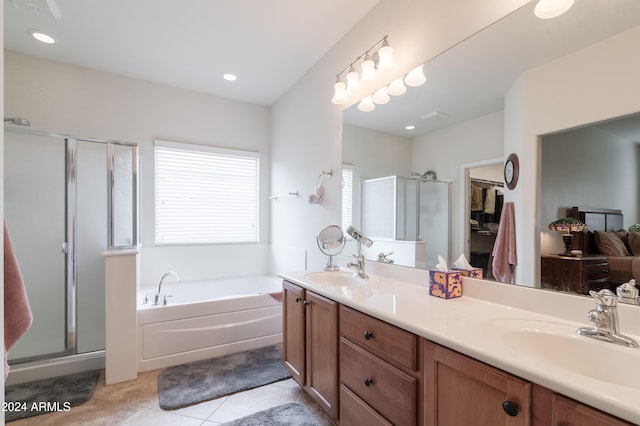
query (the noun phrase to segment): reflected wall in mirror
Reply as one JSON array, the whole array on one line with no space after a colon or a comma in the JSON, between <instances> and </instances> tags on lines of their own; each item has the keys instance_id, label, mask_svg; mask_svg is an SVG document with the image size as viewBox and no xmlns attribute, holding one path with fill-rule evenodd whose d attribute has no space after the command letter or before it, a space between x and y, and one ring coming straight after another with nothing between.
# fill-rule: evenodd
<instances>
[{"instance_id":1,"label":"reflected wall in mirror","mask_svg":"<svg viewBox=\"0 0 640 426\"><path fill-rule=\"evenodd\" d=\"M531 82L522 76L533 70L543 70L553 64L553 69L580 60L583 69L606 68L600 56L586 54L591 46L601 42L610 43L607 51L615 51L620 33L637 39L640 21L640 2L632 0L615 0L611 2L596 0L582 0L563 16L543 21L534 16L532 2L425 64L427 84L415 88L368 113L361 112L354 106L344 111L343 144L343 162L361 170L362 174L354 174L353 223L361 224L362 212L358 203L360 179L370 179L393 175L410 176L414 172L435 171L440 180L451 181L454 195L449 220L449 261L463 253L470 254L468 233L469 219L465 205L470 196L465 180L464 165L505 157L505 129L522 124L510 122L512 117L519 120L524 111L529 114L528 94L538 91L552 92L550 88L559 83L571 86L580 81L580 72L570 71L554 74L558 77L549 87L527 86ZM517 239L531 245L532 257L528 254L519 258L520 264L539 264L539 243L527 237L535 230L517 229ZM521 169L539 167L538 161L530 156L520 156ZM514 87L523 89L521 97L510 97L520 103L504 101ZM539 277L526 277L522 285L540 286ZM551 102L558 102L551 94L545 103L541 102L535 107L542 109ZM591 121L602 121L616 115L614 111L610 116L593 116ZM598 100L585 98L581 102L585 106ZM548 128L561 121L561 117L554 117ZM407 124L415 125L415 130L404 130ZM573 62L564 60L575 55L579 57ZM509 151L514 152L514 141L510 141ZM573 93L575 99L582 99L581 93ZM607 84L607 79L596 84ZM611 96L621 96L618 91Z\"/></svg>"}]
</instances>

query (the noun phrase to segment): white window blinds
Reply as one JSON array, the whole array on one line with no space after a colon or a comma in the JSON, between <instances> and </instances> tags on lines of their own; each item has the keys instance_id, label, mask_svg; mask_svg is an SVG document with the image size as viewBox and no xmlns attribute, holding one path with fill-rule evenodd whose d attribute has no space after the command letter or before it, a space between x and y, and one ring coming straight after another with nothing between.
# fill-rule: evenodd
<instances>
[{"instance_id":1,"label":"white window blinds","mask_svg":"<svg viewBox=\"0 0 640 426\"><path fill-rule=\"evenodd\" d=\"M353 166L344 164L342 170L342 229L346 230L349 226L353 224L353 210L352 206L353 200Z\"/></svg>"},{"instance_id":2,"label":"white window blinds","mask_svg":"<svg viewBox=\"0 0 640 426\"><path fill-rule=\"evenodd\" d=\"M165 244L252 243L258 242L259 213L258 208L259 174L259 153L257 153L155 140L156 244Z\"/></svg>"}]
</instances>

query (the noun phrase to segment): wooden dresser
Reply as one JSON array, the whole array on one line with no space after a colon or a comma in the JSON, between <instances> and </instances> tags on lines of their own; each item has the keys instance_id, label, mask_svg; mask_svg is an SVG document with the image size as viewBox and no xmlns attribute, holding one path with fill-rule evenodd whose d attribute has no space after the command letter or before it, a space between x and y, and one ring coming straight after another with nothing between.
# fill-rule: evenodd
<instances>
[{"instance_id":1,"label":"wooden dresser","mask_svg":"<svg viewBox=\"0 0 640 426\"><path fill-rule=\"evenodd\" d=\"M541 284L542 288L549 288L561 291L570 292L575 292L581 294L588 294L589 290L594 289L598 290L608 286L609 274L608 257L601 255L585 255L573 257L554 255L543 255L541 258Z\"/></svg>"}]
</instances>

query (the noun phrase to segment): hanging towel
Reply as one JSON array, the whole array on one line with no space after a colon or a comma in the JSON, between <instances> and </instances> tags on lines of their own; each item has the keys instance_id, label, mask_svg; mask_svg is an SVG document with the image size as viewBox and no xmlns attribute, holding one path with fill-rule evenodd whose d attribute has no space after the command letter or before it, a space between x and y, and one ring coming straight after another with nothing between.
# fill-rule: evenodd
<instances>
[{"instance_id":1,"label":"hanging towel","mask_svg":"<svg viewBox=\"0 0 640 426\"><path fill-rule=\"evenodd\" d=\"M4 343L5 347L4 358L4 376L6 380L9 371L8 358L8 352L18 340L30 327L33 319L31 309L28 301L23 279L13 248L6 221L5 219L4 224Z\"/></svg>"},{"instance_id":2,"label":"hanging towel","mask_svg":"<svg viewBox=\"0 0 640 426\"><path fill-rule=\"evenodd\" d=\"M505 283L512 283L513 277L513 271L517 264L515 224L515 214L513 202L505 202L503 206L497 234L492 254L493 258L492 264L493 274L497 281Z\"/></svg>"},{"instance_id":3,"label":"hanging towel","mask_svg":"<svg viewBox=\"0 0 640 426\"><path fill-rule=\"evenodd\" d=\"M487 214L492 215L495 213L496 197L496 190L492 188L488 189L487 189L485 198L484 207L484 213Z\"/></svg>"},{"instance_id":4,"label":"hanging towel","mask_svg":"<svg viewBox=\"0 0 640 426\"><path fill-rule=\"evenodd\" d=\"M482 211L483 209L483 199L482 188L471 186L471 210L474 211Z\"/></svg>"}]
</instances>

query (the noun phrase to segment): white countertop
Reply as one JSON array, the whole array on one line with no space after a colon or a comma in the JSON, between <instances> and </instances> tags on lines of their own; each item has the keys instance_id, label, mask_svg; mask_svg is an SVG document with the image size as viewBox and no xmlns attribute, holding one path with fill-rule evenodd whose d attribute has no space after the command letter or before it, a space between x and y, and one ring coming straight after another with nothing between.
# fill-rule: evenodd
<instances>
[{"instance_id":1,"label":"white countertop","mask_svg":"<svg viewBox=\"0 0 640 426\"><path fill-rule=\"evenodd\" d=\"M364 285L349 287L315 284L305 278L309 271L279 273L280 277L324 296L481 361L631 422L640 423L640 383L635 386L621 386L573 372L553 361L553 356L545 358L505 343L499 331L500 325L515 321L533 321L551 326L590 327L586 313L595 306L590 298L568 295L475 279L463 278L463 297L446 300L429 295L425 272L414 274L409 280L405 277L400 281L388 276L371 276ZM607 351L625 351L625 356L638 357L628 371L640 370L640 350L577 336L592 341L594 345L606 345ZM626 321L637 318L640 307L619 306L620 322L624 328ZM621 331L640 342L640 337L629 332L637 332L638 323L634 321L633 327ZM606 359L599 365L594 365L593 369L606 369ZM549 346L548 350L552 355L554 348Z\"/></svg>"}]
</instances>

